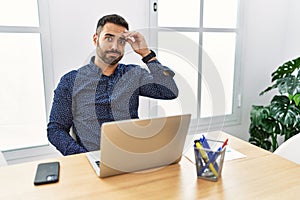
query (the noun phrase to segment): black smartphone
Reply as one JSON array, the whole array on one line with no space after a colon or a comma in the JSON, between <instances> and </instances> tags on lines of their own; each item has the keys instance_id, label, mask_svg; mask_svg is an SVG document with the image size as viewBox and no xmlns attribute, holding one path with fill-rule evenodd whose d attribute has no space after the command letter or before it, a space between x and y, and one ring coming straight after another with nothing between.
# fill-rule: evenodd
<instances>
[{"instance_id":1,"label":"black smartphone","mask_svg":"<svg viewBox=\"0 0 300 200\"><path fill-rule=\"evenodd\" d=\"M38 185L52 183L58 182L59 178L59 172L60 166L59 162L50 162L46 163L42 163L38 164L34 181L34 185Z\"/></svg>"}]
</instances>

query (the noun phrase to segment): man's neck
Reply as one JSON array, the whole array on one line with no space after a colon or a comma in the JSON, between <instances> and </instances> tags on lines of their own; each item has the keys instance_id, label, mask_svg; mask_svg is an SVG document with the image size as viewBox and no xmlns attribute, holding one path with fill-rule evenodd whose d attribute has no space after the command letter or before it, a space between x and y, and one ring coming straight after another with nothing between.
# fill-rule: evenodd
<instances>
[{"instance_id":1,"label":"man's neck","mask_svg":"<svg viewBox=\"0 0 300 200\"><path fill-rule=\"evenodd\" d=\"M113 74L116 69L118 65L118 63L114 65L109 65L105 63L101 60L99 59L95 59L94 64L102 70L102 74L106 76L109 76Z\"/></svg>"}]
</instances>

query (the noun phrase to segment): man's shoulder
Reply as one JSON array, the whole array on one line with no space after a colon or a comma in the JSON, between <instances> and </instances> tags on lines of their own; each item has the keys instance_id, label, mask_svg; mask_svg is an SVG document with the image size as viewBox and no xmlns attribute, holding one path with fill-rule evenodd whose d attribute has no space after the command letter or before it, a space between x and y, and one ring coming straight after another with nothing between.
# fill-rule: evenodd
<instances>
[{"instance_id":1,"label":"man's shoulder","mask_svg":"<svg viewBox=\"0 0 300 200\"><path fill-rule=\"evenodd\" d=\"M122 68L129 68L127 69L136 68L140 68L142 67L136 64L127 64L119 63L119 67Z\"/></svg>"},{"instance_id":2,"label":"man's shoulder","mask_svg":"<svg viewBox=\"0 0 300 200\"><path fill-rule=\"evenodd\" d=\"M132 70L137 71L139 71L143 68L139 65L135 64L121 64L123 63L119 64L118 69L123 73L125 73Z\"/></svg>"},{"instance_id":3,"label":"man's shoulder","mask_svg":"<svg viewBox=\"0 0 300 200\"><path fill-rule=\"evenodd\" d=\"M91 66L87 64L88 65L85 65L77 69L74 69L70 71L65 74L64 74L62 78L74 80L76 77L78 73L84 73L86 71L90 71L91 67Z\"/></svg>"},{"instance_id":4,"label":"man's shoulder","mask_svg":"<svg viewBox=\"0 0 300 200\"><path fill-rule=\"evenodd\" d=\"M73 82L75 79L78 72L77 70L72 70L68 72L62 76L61 81Z\"/></svg>"}]
</instances>

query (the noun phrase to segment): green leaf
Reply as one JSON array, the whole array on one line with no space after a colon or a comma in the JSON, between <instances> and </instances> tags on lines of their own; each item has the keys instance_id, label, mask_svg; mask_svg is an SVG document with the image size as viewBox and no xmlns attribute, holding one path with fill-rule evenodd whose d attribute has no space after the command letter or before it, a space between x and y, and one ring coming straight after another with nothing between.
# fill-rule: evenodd
<instances>
[{"instance_id":1,"label":"green leaf","mask_svg":"<svg viewBox=\"0 0 300 200\"><path fill-rule=\"evenodd\" d=\"M300 113L300 112L299 108L289 100L289 98L285 96L277 96L276 94L272 100L270 106L270 113L274 118L274 119L279 121L282 125L292 126L293 127L298 123L300 123L300 117L299 119Z\"/></svg>"},{"instance_id":2,"label":"green leaf","mask_svg":"<svg viewBox=\"0 0 300 200\"><path fill-rule=\"evenodd\" d=\"M287 62L277 68L277 70L272 73L271 76L272 77L271 82L274 82L274 84L270 86L261 92L260 95L262 95L267 92L273 89L278 88L278 80L280 84L280 79L282 79L293 74L295 70L298 70L298 74L297 77L300 77L300 70L299 72L300 64L300 57L299 57L295 59ZM287 92L290 89L286 89ZM282 94L285 94L281 92L279 92ZM296 93L292 93L290 94L294 94Z\"/></svg>"},{"instance_id":3,"label":"green leaf","mask_svg":"<svg viewBox=\"0 0 300 200\"><path fill-rule=\"evenodd\" d=\"M269 133L266 132L262 130L260 126L255 126L252 124L251 124L249 129L250 135L249 141L250 143L267 150L270 150L272 144L271 143L269 140L270 136Z\"/></svg>"},{"instance_id":4,"label":"green leaf","mask_svg":"<svg viewBox=\"0 0 300 200\"><path fill-rule=\"evenodd\" d=\"M262 130L263 130L268 133L269 133L270 136L273 136L279 134L277 135L281 134L281 129L280 125L278 121L271 117L270 117L267 119L262 120L261 126Z\"/></svg>"},{"instance_id":5,"label":"green leaf","mask_svg":"<svg viewBox=\"0 0 300 200\"><path fill-rule=\"evenodd\" d=\"M276 71L272 73L272 82L273 82L278 79L280 79L288 75L292 74L295 70L300 68L300 57L297 58L291 61L289 61L285 63L281 66L280 65Z\"/></svg>"},{"instance_id":6,"label":"green leaf","mask_svg":"<svg viewBox=\"0 0 300 200\"><path fill-rule=\"evenodd\" d=\"M292 75L288 75L285 77L277 80L277 86L280 94L287 94L294 95L300 92L300 77L296 77Z\"/></svg>"},{"instance_id":7,"label":"green leaf","mask_svg":"<svg viewBox=\"0 0 300 200\"><path fill-rule=\"evenodd\" d=\"M300 94L297 94L292 97L294 98L292 98L296 105L297 106L299 106L300 100Z\"/></svg>"},{"instance_id":8,"label":"green leaf","mask_svg":"<svg viewBox=\"0 0 300 200\"><path fill-rule=\"evenodd\" d=\"M261 106L257 106L253 105L252 108L251 113L250 111L250 116L251 122L255 125L261 124L261 123L263 119L267 119L269 117L270 113L269 108L267 107Z\"/></svg>"},{"instance_id":9,"label":"green leaf","mask_svg":"<svg viewBox=\"0 0 300 200\"><path fill-rule=\"evenodd\" d=\"M292 101L294 97L293 95L289 94L288 93L288 98Z\"/></svg>"},{"instance_id":10,"label":"green leaf","mask_svg":"<svg viewBox=\"0 0 300 200\"><path fill-rule=\"evenodd\" d=\"M280 134L284 136L284 141L288 140L289 138L299 133L300 133L300 129L299 125L295 127L291 127L287 126L283 127L283 134Z\"/></svg>"},{"instance_id":11,"label":"green leaf","mask_svg":"<svg viewBox=\"0 0 300 200\"><path fill-rule=\"evenodd\" d=\"M258 94L261 96L267 92L278 87L278 84L276 83L274 84L271 86L270 86Z\"/></svg>"}]
</instances>

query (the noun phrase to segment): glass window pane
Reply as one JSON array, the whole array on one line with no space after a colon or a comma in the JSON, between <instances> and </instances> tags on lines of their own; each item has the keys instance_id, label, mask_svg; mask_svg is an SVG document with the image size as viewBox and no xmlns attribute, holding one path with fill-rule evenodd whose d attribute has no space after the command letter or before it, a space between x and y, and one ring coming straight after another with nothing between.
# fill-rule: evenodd
<instances>
[{"instance_id":1,"label":"glass window pane","mask_svg":"<svg viewBox=\"0 0 300 200\"><path fill-rule=\"evenodd\" d=\"M237 14L238 0L204 0L203 19L203 26L207 28L236 28L237 20Z\"/></svg>"},{"instance_id":2,"label":"glass window pane","mask_svg":"<svg viewBox=\"0 0 300 200\"><path fill-rule=\"evenodd\" d=\"M163 27L199 27L200 21L199 23L200 15L200 0L187 0L183 1L173 0L159 0L158 5L158 26Z\"/></svg>"},{"instance_id":3,"label":"glass window pane","mask_svg":"<svg viewBox=\"0 0 300 200\"><path fill-rule=\"evenodd\" d=\"M0 0L0 26L26 26L37 27L39 26L38 9L37 0Z\"/></svg>"},{"instance_id":4,"label":"glass window pane","mask_svg":"<svg viewBox=\"0 0 300 200\"><path fill-rule=\"evenodd\" d=\"M159 32L158 37L158 59L165 65L171 68L175 73L175 77L174 77L179 89L179 95L178 99L165 101L166 100L158 100L158 116L173 115L185 113L191 113L192 117L196 118L197 114L197 105L198 83L198 68L199 42L198 44L199 37L199 33L189 32ZM154 110L153 108L150 110Z\"/></svg>"},{"instance_id":5,"label":"glass window pane","mask_svg":"<svg viewBox=\"0 0 300 200\"><path fill-rule=\"evenodd\" d=\"M13 149L39 145L48 144L46 133L46 117L44 93L43 77L40 40L40 34L36 33L0 33L0 86L1 90L0 97L0 149L3 150Z\"/></svg>"},{"instance_id":6,"label":"glass window pane","mask_svg":"<svg viewBox=\"0 0 300 200\"><path fill-rule=\"evenodd\" d=\"M204 52L202 54L202 70L201 93L201 110L200 117L208 117L215 116L232 114L233 91L234 69L235 59L236 33L203 33L203 48Z\"/></svg>"}]
</instances>

